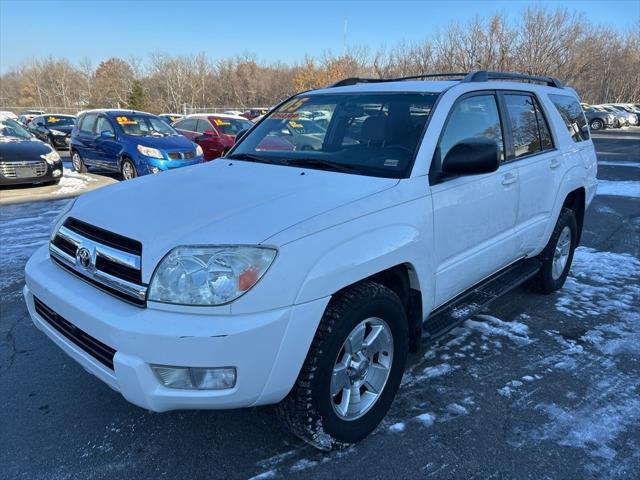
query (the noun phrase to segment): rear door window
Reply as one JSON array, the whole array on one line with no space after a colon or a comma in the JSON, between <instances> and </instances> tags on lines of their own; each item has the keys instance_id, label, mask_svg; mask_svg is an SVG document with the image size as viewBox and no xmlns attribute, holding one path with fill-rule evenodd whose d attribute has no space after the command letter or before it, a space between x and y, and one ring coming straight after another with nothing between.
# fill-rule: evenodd
<instances>
[{"instance_id":1,"label":"rear door window","mask_svg":"<svg viewBox=\"0 0 640 480\"><path fill-rule=\"evenodd\" d=\"M574 142L581 142L589 139L589 128L588 130L586 119L578 101L574 98L566 95L549 95L550 99L560 114L563 119L571 137Z\"/></svg>"},{"instance_id":2,"label":"rear door window","mask_svg":"<svg viewBox=\"0 0 640 480\"><path fill-rule=\"evenodd\" d=\"M196 129L195 131L202 134L206 131L213 131L213 129L209 121L204 119L198 119L197 122Z\"/></svg>"},{"instance_id":3,"label":"rear door window","mask_svg":"<svg viewBox=\"0 0 640 480\"><path fill-rule=\"evenodd\" d=\"M504 95L507 112L507 116L511 126L514 155L516 159L526 156L536 154L553 148L553 144L549 130L546 121L536 100L532 95L526 94L516 94L508 93Z\"/></svg>"},{"instance_id":4,"label":"rear door window","mask_svg":"<svg viewBox=\"0 0 640 480\"><path fill-rule=\"evenodd\" d=\"M193 118L189 118L180 121L174 125L174 128L178 129L192 132L196 132L196 127L197 119Z\"/></svg>"},{"instance_id":5,"label":"rear door window","mask_svg":"<svg viewBox=\"0 0 640 480\"><path fill-rule=\"evenodd\" d=\"M94 129L95 121L96 123L97 114L86 114L83 118L80 124L80 130L84 133L93 133Z\"/></svg>"}]
</instances>

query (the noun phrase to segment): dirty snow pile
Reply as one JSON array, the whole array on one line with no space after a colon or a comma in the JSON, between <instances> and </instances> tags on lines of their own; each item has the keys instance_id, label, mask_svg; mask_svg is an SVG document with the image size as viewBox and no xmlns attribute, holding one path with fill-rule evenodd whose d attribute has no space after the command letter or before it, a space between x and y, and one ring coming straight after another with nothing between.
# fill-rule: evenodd
<instances>
[{"instance_id":1,"label":"dirty snow pile","mask_svg":"<svg viewBox=\"0 0 640 480\"><path fill-rule=\"evenodd\" d=\"M98 181L95 179L88 175L77 173L76 171L65 168L61 179L57 189L53 193L57 195L74 193L83 190L88 183Z\"/></svg>"}]
</instances>

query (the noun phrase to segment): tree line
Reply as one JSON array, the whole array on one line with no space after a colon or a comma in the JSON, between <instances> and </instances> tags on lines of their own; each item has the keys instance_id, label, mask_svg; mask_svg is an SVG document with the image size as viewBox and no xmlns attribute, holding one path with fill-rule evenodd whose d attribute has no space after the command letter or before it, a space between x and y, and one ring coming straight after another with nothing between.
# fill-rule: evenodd
<instances>
[{"instance_id":1,"label":"tree line","mask_svg":"<svg viewBox=\"0 0 640 480\"><path fill-rule=\"evenodd\" d=\"M88 108L102 107L109 108L125 107L156 112L182 112L185 106L189 109L224 107L270 106L298 91L321 87L348 77L397 77L432 72L464 72L474 70L495 70L554 76L577 90L583 100L589 103L640 102L640 22L624 32L587 21L584 15L559 8L530 7L522 10L517 19L512 20L499 13L487 18L477 17L463 23L455 22L419 42L402 42L373 51L365 46L354 46L339 54L327 52L318 57L308 56L292 64L260 62L251 53L213 61L206 53L176 56L156 52L145 59L113 57L96 65L88 58L75 64L64 58L33 58L10 70L0 77L0 107L54 107L72 112Z\"/></svg>"}]
</instances>

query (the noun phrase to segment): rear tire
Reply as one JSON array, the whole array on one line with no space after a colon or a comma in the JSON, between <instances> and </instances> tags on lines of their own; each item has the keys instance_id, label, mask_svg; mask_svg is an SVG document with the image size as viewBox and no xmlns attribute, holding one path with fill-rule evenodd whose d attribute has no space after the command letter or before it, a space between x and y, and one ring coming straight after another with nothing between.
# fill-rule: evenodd
<instances>
[{"instance_id":1,"label":"rear tire","mask_svg":"<svg viewBox=\"0 0 640 480\"><path fill-rule=\"evenodd\" d=\"M335 295L326 309L297 380L289 394L278 407L279 415L294 434L315 447L324 450L344 447L363 439L375 429L387 413L399 387L405 368L409 339L407 318L399 297L385 286L369 281L363 281Z\"/></svg>"},{"instance_id":2,"label":"rear tire","mask_svg":"<svg viewBox=\"0 0 640 480\"><path fill-rule=\"evenodd\" d=\"M85 173L88 171L86 166L79 153L74 151L72 153L72 165L75 171L79 173Z\"/></svg>"},{"instance_id":3,"label":"rear tire","mask_svg":"<svg viewBox=\"0 0 640 480\"><path fill-rule=\"evenodd\" d=\"M548 294L562 288L569 272L577 243L578 233L577 223L575 214L573 210L567 208L563 208L547 245L539 257L542 262L542 266L538 273L527 283L531 289L540 293Z\"/></svg>"},{"instance_id":4,"label":"rear tire","mask_svg":"<svg viewBox=\"0 0 640 480\"><path fill-rule=\"evenodd\" d=\"M121 164L121 175L124 180L130 180L138 176L135 166L131 160L127 158L124 158Z\"/></svg>"}]
</instances>

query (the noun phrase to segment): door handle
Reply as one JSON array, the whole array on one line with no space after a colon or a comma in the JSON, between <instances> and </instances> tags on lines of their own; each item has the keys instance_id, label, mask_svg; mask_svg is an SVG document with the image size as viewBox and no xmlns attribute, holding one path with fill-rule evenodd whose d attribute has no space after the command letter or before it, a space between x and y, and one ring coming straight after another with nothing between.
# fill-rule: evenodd
<instances>
[{"instance_id":1,"label":"door handle","mask_svg":"<svg viewBox=\"0 0 640 480\"><path fill-rule=\"evenodd\" d=\"M550 160L550 168L553 169L558 168L561 164L560 160L556 158L554 158Z\"/></svg>"},{"instance_id":2,"label":"door handle","mask_svg":"<svg viewBox=\"0 0 640 480\"><path fill-rule=\"evenodd\" d=\"M502 184L504 185L508 185L516 182L517 180L517 175L512 173L505 173L502 177Z\"/></svg>"}]
</instances>

